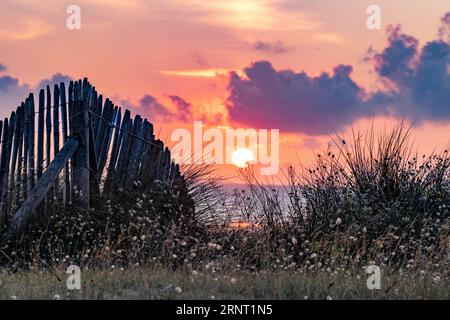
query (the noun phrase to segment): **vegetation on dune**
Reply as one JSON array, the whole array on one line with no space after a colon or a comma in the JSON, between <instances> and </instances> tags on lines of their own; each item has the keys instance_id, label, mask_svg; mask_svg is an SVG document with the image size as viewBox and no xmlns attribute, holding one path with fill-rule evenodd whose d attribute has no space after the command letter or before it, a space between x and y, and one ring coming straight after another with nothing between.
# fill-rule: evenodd
<instances>
[{"instance_id":1,"label":"vegetation on dune","mask_svg":"<svg viewBox=\"0 0 450 320\"><path fill-rule=\"evenodd\" d=\"M220 187L220 181L213 176L210 166L184 168L185 185L195 205L187 205L187 196L169 184L156 181L136 181L132 189L118 189L115 199L100 199L87 216L75 209L51 214L47 222L33 225L21 240L0 250L5 272L24 270L14 277L24 279L36 273L37 282L51 275L40 271L62 270L70 264L77 264L101 285L95 291L89 291L81 297L115 297L121 293L111 291L116 285L108 277L111 272L120 272L121 268L135 270L135 275L118 275L124 282L121 290L137 290L137 297L155 298L178 297L207 298L202 292L221 298L313 298L327 297L333 289L334 298L449 298L450 242L450 218L450 159L448 151L428 156L412 154L408 127L401 123L394 130L376 137L372 129L365 136L355 132L350 142L336 134L333 147L316 157L316 164L299 172L290 167L285 171L289 182L281 189L259 182L250 169L241 172L248 187L227 196ZM392 289L371 293L360 278L366 265L378 265L386 276L383 283ZM153 270L174 270L163 280L175 286L176 281L185 281L183 295L175 295L171 290L161 291L138 282L165 277ZM0 290L3 299L13 293L11 282L3 276L3 286ZM224 282L235 276L243 286L214 285L215 281ZM205 285L195 282L187 284L195 273L205 275ZM230 222L229 212L247 224L238 228ZM144 190L138 185L152 185ZM333 281L334 289L327 288Z\"/></svg>"}]
</instances>

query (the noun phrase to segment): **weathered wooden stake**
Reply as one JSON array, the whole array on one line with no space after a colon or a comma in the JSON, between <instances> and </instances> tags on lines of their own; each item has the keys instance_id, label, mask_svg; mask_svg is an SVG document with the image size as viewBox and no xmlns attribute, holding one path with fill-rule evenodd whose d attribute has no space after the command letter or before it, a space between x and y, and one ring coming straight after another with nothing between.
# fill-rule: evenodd
<instances>
[{"instance_id":1,"label":"weathered wooden stake","mask_svg":"<svg viewBox=\"0 0 450 320\"><path fill-rule=\"evenodd\" d=\"M87 210L89 209L89 161L89 128L87 107L85 103L79 99L80 96L78 90L82 90L79 86L75 86L75 96L77 100L73 102L72 119L71 118L73 137L79 140L79 146L73 156L73 185L74 191L73 200L74 204L82 209Z\"/></svg>"},{"instance_id":2,"label":"weathered wooden stake","mask_svg":"<svg viewBox=\"0 0 450 320\"><path fill-rule=\"evenodd\" d=\"M0 211L0 216L2 213L6 215L9 208L10 198L9 189L8 182L9 184L10 165L13 143L14 131L15 129L16 115L13 111L9 119L10 119L8 136L7 149L6 169L3 186L3 192L1 201L2 203L2 211Z\"/></svg>"},{"instance_id":3,"label":"weathered wooden stake","mask_svg":"<svg viewBox=\"0 0 450 320\"><path fill-rule=\"evenodd\" d=\"M37 163L37 177L38 179L42 176L43 172L44 146L44 123L45 97L45 93L43 89L41 89L39 94L39 98L38 121L38 128Z\"/></svg>"},{"instance_id":4,"label":"weathered wooden stake","mask_svg":"<svg viewBox=\"0 0 450 320\"><path fill-rule=\"evenodd\" d=\"M59 140L60 136L59 127L59 98L60 96L59 91L59 87L56 83L54 86L53 97L54 98L53 103L53 147L54 157L59 151ZM54 203L57 203L59 200L59 179L55 179L54 196Z\"/></svg>"},{"instance_id":5,"label":"weathered wooden stake","mask_svg":"<svg viewBox=\"0 0 450 320\"><path fill-rule=\"evenodd\" d=\"M34 189L35 179L35 112L34 95L30 93L29 100L29 106L28 104L29 112L28 110L29 116L29 139L28 137L29 146L28 157L29 155L28 168L28 189L30 192L33 187Z\"/></svg>"},{"instance_id":6,"label":"weathered wooden stake","mask_svg":"<svg viewBox=\"0 0 450 320\"><path fill-rule=\"evenodd\" d=\"M52 128L51 113L51 95L50 88L51 87L47 86L46 94L47 94L46 101L47 99L46 114L46 166L48 167L50 163L51 159L51 132Z\"/></svg>"},{"instance_id":7,"label":"weathered wooden stake","mask_svg":"<svg viewBox=\"0 0 450 320\"><path fill-rule=\"evenodd\" d=\"M68 140L67 117L66 93L65 85L62 81L60 84L60 90L61 112L62 132L63 144L65 144ZM67 162L64 171L63 197L63 206L66 206L70 199L70 191L69 168L69 162Z\"/></svg>"},{"instance_id":8,"label":"weathered wooden stake","mask_svg":"<svg viewBox=\"0 0 450 320\"><path fill-rule=\"evenodd\" d=\"M1 142L2 144L1 149L0 172L0 199L2 199L5 192L4 187L5 176L6 176L7 159L8 147L7 149L8 143L8 137L9 133L8 118L5 118L3 124L3 130ZM0 204L0 224L3 224L5 218L3 209L4 205L1 201Z\"/></svg>"},{"instance_id":9,"label":"weathered wooden stake","mask_svg":"<svg viewBox=\"0 0 450 320\"><path fill-rule=\"evenodd\" d=\"M19 176L19 172L17 172L17 177L16 179L16 166L19 171L18 164L21 161L18 158L18 150L21 144L20 142L21 136L22 120L21 116L22 110L20 106L16 109L16 117L14 133L14 143L12 153L11 164L10 177L9 181L10 185L9 190L10 188L10 208L13 208L17 202L16 193L16 180L20 185L20 180L18 180Z\"/></svg>"}]
</instances>

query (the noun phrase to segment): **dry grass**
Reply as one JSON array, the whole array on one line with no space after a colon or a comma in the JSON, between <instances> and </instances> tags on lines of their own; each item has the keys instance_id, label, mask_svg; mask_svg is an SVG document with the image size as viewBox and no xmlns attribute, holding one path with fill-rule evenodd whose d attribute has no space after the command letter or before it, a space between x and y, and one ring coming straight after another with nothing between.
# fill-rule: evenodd
<instances>
[{"instance_id":1,"label":"dry grass","mask_svg":"<svg viewBox=\"0 0 450 320\"><path fill-rule=\"evenodd\" d=\"M218 273L180 270L175 272L155 267L122 270L82 271L82 290L66 290L66 276L63 270L56 270L55 273L31 271L0 275L0 299L158 299L293 299L297 300L312 299L449 299L449 283L429 273L402 273L386 271L382 274L382 290L368 290L366 284L367 275L362 271L345 271L309 273L295 272L268 272L254 273L246 272Z\"/></svg>"}]
</instances>

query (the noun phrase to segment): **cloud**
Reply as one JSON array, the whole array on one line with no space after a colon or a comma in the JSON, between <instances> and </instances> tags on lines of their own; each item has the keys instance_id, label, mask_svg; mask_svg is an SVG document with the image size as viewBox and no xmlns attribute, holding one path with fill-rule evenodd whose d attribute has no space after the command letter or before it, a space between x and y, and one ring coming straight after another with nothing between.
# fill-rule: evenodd
<instances>
[{"instance_id":1,"label":"cloud","mask_svg":"<svg viewBox=\"0 0 450 320\"><path fill-rule=\"evenodd\" d=\"M192 111L193 107L192 104L180 97L175 95L170 95L168 96L170 100L175 107L176 111L172 111L167 107L159 102L156 98L152 96L147 94L138 101L142 111L142 107L150 116L150 119L155 120L155 118L165 121L175 121L188 122L193 120L193 116Z\"/></svg>"},{"instance_id":2,"label":"cloud","mask_svg":"<svg viewBox=\"0 0 450 320\"><path fill-rule=\"evenodd\" d=\"M17 87L19 83L18 79L10 77L11 76L4 76L0 77L0 91L5 91L13 87Z\"/></svg>"},{"instance_id":3,"label":"cloud","mask_svg":"<svg viewBox=\"0 0 450 320\"><path fill-rule=\"evenodd\" d=\"M31 87L27 84L20 84L19 79L13 77L8 75L0 76L0 104L1 116L6 116L18 106L27 96L31 91Z\"/></svg>"},{"instance_id":4,"label":"cloud","mask_svg":"<svg viewBox=\"0 0 450 320\"><path fill-rule=\"evenodd\" d=\"M0 72L3 72L7 70L7 68L4 64L0 63Z\"/></svg>"},{"instance_id":5,"label":"cloud","mask_svg":"<svg viewBox=\"0 0 450 320\"><path fill-rule=\"evenodd\" d=\"M66 83L66 85L71 81L74 79L71 76L62 74L63 73L54 73L50 78L41 80L38 84L37 87L37 89L41 89L46 88L47 84L48 85L52 88L55 84L59 84L58 85L62 82Z\"/></svg>"},{"instance_id":6,"label":"cloud","mask_svg":"<svg viewBox=\"0 0 450 320\"><path fill-rule=\"evenodd\" d=\"M428 42L420 49L416 38L401 33L399 26L389 30L388 46L379 54L375 55L375 69L382 79L387 79L394 87L392 91L386 94L395 104L393 111L397 116L405 116L409 118L417 118L418 123L425 120L436 121L450 121L450 43L441 39ZM443 21L448 27L450 24L450 16L448 13Z\"/></svg>"},{"instance_id":7,"label":"cloud","mask_svg":"<svg viewBox=\"0 0 450 320\"><path fill-rule=\"evenodd\" d=\"M183 15L183 19L195 19L195 21L214 26L237 29L284 31L290 31L294 30L301 31L308 31L315 30L323 24L317 21L317 19L301 8L292 6L288 7L280 5L280 1L266 0L249 0L245 1L239 0L217 1L191 0L188 13ZM172 6L177 6L184 5L186 1L178 0L166 1Z\"/></svg>"},{"instance_id":8,"label":"cloud","mask_svg":"<svg viewBox=\"0 0 450 320\"><path fill-rule=\"evenodd\" d=\"M182 98L178 96L174 95L170 95L169 98L170 98L172 103L176 106L177 110L177 118L182 121L186 122L191 120L192 118L192 107L191 103L188 102Z\"/></svg>"},{"instance_id":9,"label":"cloud","mask_svg":"<svg viewBox=\"0 0 450 320\"><path fill-rule=\"evenodd\" d=\"M196 120L211 125L218 125L223 124L223 113L205 114L194 114L195 106L181 97L176 95L167 95L170 101L170 108L166 105L161 103L154 97L148 94L143 96L135 106L128 102L126 104L131 106L134 111L139 114L145 114L153 121L176 122L190 123Z\"/></svg>"},{"instance_id":10,"label":"cloud","mask_svg":"<svg viewBox=\"0 0 450 320\"><path fill-rule=\"evenodd\" d=\"M450 42L450 12L447 12L441 19L441 26L439 29L438 34L440 38L444 41Z\"/></svg>"},{"instance_id":11,"label":"cloud","mask_svg":"<svg viewBox=\"0 0 450 320\"><path fill-rule=\"evenodd\" d=\"M158 102L156 98L152 96L147 94L142 97L139 101L140 106L146 110L144 111L150 115L150 119L154 119L156 117L161 117L164 121L168 121L172 120L174 115L163 105Z\"/></svg>"},{"instance_id":12,"label":"cloud","mask_svg":"<svg viewBox=\"0 0 450 320\"><path fill-rule=\"evenodd\" d=\"M251 44L251 45L254 50L270 53L275 54L280 54L288 52L290 49L283 42L279 41L273 42L257 41Z\"/></svg>"},{"instance_id":13,"label":"cloud","mask_svg":"<svg viewBox=\"0 0 450 320\"><path fill-rule=\"evenodd\" d=\"M375 54L374 58L375 64L375 69L379 75L393 81L401 81L411 76L414 71L414 67L412 63L413 58L416 56L418 48L418 41L414 37L402 34L399 26L389 27L388 30L389 37L388 38L389 45L379 54Z\"/></svg>"},{"instance_id":14,"label":"cloud","mask_svg":"<svg viewBox=\"0 0 450 320\"><path fill-rule=\"evenodd\" d=\"M2 116L6 116L17 107L20 103L26 99L29 93L33 93L37 94L41 88L45 88L48 84L52 86L61 82L65 82L66 84L72 79L70 76L59 73L56 73L49 78L41 80L35 87L26 83L20 83L19 79L9 75L5 75L0 77L0 108Z\"/></svg>"},{"instance_id":15,"label":"cloud","mask_svg":"<svg viewBox=\"0 0 450 320\"><path fill-rule=\"evenodd\" d=\"M333 129L338 130L361 118L383 115L391 115L415 120L418 124L424 121L450 121L450 43L441 39L431 41L420 47L417 39L402 32L399 25L388 28L388 45L379 53L372 48L369 52L372 58L365 60L371 62L381 81L386 84L384 91L368 92L351 78L352 66L342 65L335 67L332 73L323 72L315 78L304 72L295 72L291 70L276 70L269 61L259 61L244 69L245 76L231 73L228 86L229 92L227 104L230 120L250 126L261 128L275 128L287 132L298 132L310 135L320 135L328 133ZM448 12L442 20L441 35L450 25L450 15Z\"/></svg>"},{"instance_id":16,"label":"cloud","mask_svg":"<svg viewBox=\"0 0 450 320\"><path fill-rule=\"evenodd\" d=\"M357 85L351 78L352 67L343 65L337 66L331 75L325 72L316 77L312 77L304 72L296 73L290 70L276 71L269 61L260 61L245 69L245 78L232 72L229 85L230 94L227 103L230 118L235 121L261 128L274 128L289 132L300 132L312 135L326 134L332 128L339 128L348 124L348 122L356 118L369 115L374 112L369 103L363 100L365 94L364 89Z\"/></svg>"},{"instance_id":17,"label":"cloud","mask_svg":"<svg viewBox=\"0 0 450 320\"><path fill-rule=\"evenodd\" d=\"M0 25L0 39L10 41L26 41L34 39L53 32L57 16L51 13L58 13L58 6L45 3L34 3L30 1L2 0L2 9L0 12L0 21L3 21Z\"/></svg>"}]
</instances>

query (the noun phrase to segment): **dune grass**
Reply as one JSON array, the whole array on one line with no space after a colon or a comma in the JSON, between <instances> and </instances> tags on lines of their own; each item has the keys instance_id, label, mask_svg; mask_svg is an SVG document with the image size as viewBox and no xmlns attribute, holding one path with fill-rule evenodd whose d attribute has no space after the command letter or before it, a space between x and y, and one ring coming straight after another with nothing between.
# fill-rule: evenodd
<instances>
[{"instance_id":1,"label":"dune grass","mask_svg":"<svg viewBox=\"0 0 450 320\"><path fill-rule=\"evenodd\" d=\"M408 128L401 122L398 127L377 137L370 130L365 136L355 132L349 141L337 135L333 148L317 155L316 164L299 172L290 167L286 170L288 182L281 191L257 180L250 169L242 173L248 188L229 194L225 193L213 177L210 167L191 167L184 170L186 185L196 209L184 206L179 193L170 184L156 183L148 192L138 193L134 190L118 189L115 199L99 199L88 215L82 214L77 209L56 211L49 216L46 225L31 225L20 241L0 247L0 298L41 299L63 298L80 299L306 299L450 299L450 156L448 150L426 156L412 153ZM76 263L82 270L82 291L67 291L65 268ZM367 276L364 267L373 264L382 269L381 290L369 290L366 285ZM230 228L229 212L251 227ZM144 179L136 185L150 183Z\"/></svg>"}]
</instances>

